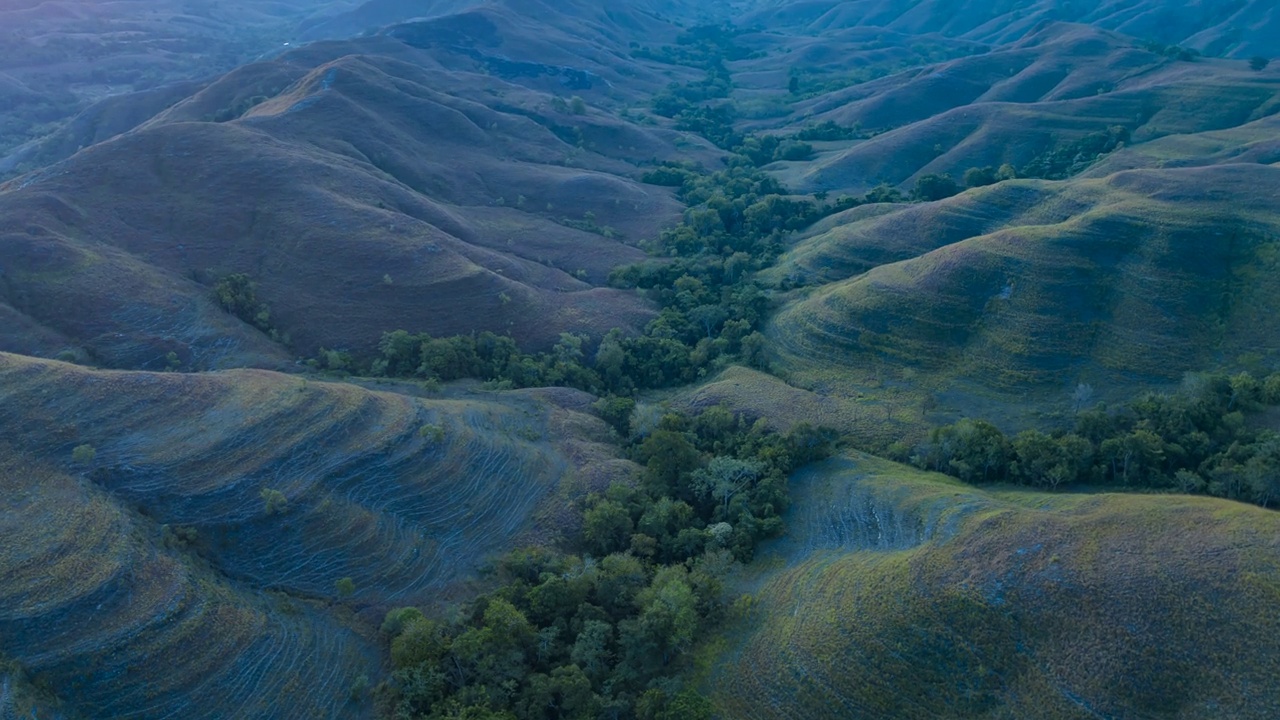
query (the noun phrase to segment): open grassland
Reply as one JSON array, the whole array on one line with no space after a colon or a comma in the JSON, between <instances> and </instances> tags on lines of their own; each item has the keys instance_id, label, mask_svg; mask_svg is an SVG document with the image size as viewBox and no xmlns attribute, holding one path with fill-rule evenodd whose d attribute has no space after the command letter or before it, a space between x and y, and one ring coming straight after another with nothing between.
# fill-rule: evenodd
<instances>
[{"instance_id":1,"label":"open grassland","mask_svg":"<svg viewBox=\"0 0 1280 720\"><path fill-rule=\"evenodd\" d=\"M358 631L346 626L350 613L395 604L432 605L472 576L484 558L528 539L549 539L564 529L557 516L560 495L596 486L628 470L599 442L610 433L601 422L580 413L587 401L573 392L425 399L256 371L196 375L105 372L0 354L0 432L5 437L0 482L17 505L3 515L5 543L0 558L0 656L10 657L36 678L46 678L68 704L93 717L359 717L365 707L347 704L347 690L358 676L375 672L375 656Z\"/></svg>"},{"instance_id":2,"label":"open grassland","mask_svg":"<svg viewBox=\"0 0 1280 720\"><path fill-rule=\"evenodd\" d=\"M796 501L789 517L790 533L762 560L768 569L745 584L755 600L708 684L726 716L736 718L835 717L1040 718L1143 717L1182 718L1270 718L1280 709L1274 675L1280 667L1277 619L1267 611L1280 597L1280 518L1270 511L1219 501L1176 496L1046 495L1016 491L979 492L950 480L862 455L819 465L795 478Z\"/></svg>"}]
</instances>

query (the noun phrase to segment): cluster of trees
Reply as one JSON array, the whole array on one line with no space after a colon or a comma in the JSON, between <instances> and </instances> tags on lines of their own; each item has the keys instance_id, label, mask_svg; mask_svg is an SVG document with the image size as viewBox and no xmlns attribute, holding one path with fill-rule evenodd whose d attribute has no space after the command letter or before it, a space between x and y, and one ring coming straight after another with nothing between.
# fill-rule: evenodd
<instances>
[{"instance_id":1,"label":"cluster of trees","mask_svg":"<svg viewBox=\"0 0 1280 720\"><path fill-rule=\"evenodd\" d=\"M798 466L825 456L831 449L831 434L803 426L782 435L716 407L697 416L666 415L647 433L636 435L629 450L646 468L639 486L618 484L584 502L581 537L569 553L532 548L511 553L495 564L496 588L472 601L452 620L427 619L417 608L390 611L382 628L390 640L394 675L375 694L385 716L397 718L584 719L695 720L712 717L709 701L680 686L676 676L688 668L688 653L699 637L729 611L723 578L734 563L749 561L758 540L781 532L780 513L787 503L786 476ZM620 426L630 425L631 407L615 399L605 411Z\"/></svg>"},{"instance_id":2,"label":"cluster of trees","mask_svg":"<svg viewBox=\"0 0 1280 720\"><path fill-rule=\"evenodd\" d=\"M643 47L633 43L632 56L674 65L680 65L711 70L723 69L723 63L759 57L757 53L737 43L737 38L743 33L741 29L729 23L714 25L704 25L688 28L677 37L676 44L657 48Z\"/></svg>"},{"instance_id":3,"label":"cluster of trees","mask_svg":"<svg viewBox=\"0 0 1280 720\"><path fill-rule=\"evenodd\" d=\"M841 126L830 119L819 123L807 125L795 134L795 139L801 141L833 141L857 139L865 136L861 129L860 125L850 126Z\"/></svg>"},{"instance_id":4,"label":"cluster of trees","mask_svg":"<svg viewBox=\"0 0 1280 720\"><path fill-rule=\"evenodd\" d=\"M1019 171L1019 177L1059 180L1070 177L1086 169L1102 157L1123 147L1130 139L1131 134L1128 128L1117 125L1087 135L1075 141L1058 146L1035 158Z\"/></svg>"},{"instance_id":5,"label":"cluster of trees","mask_svg":"<svg viewBox=\"0 0 1280 720\"><path fill-rule=\"evenodd\" d=\"M256 297L256 285L247 274L236 273L225 276L218 280L213 289L213 298L220 307L244 322L271 336L274 341L285 342L285 338L272 324L269 306Z\"/></svg>"},{"instance_id":6,"label":"cluster of trees","mask_svg":"<svg viewBox=\"0 0 1280 720\"><path fill-rule=\"evenodd\" d=\"M919 177L910 195L910 199L918 201L937 201L957 195L966 188L984 187L1006 180L1018 178L1034 178L1056 180L1066 179L1087 169L1102 157L1124 147L1130 138L1130 131L1122 126L1112 126L1105 130L1091 133L1077 140L1055 147L1036 157L1020 170L1007 163L998 168L991 166L969 168L958 183L950 174L927 174Z\"/></svg>"},{"instance_id":7,"label":"cluster of trees","mask_svg":"<svg viewBox=\"0 0 1280 720\"><path fill-rule=\"evenodd\" d=\"M1200 51L1190 48L1186 48L1176 45L1170 45L1153 40L1141 44L1143 48L1153 53L1161 55L1171 59L1187 62L1192 62L1201 57Z\"/></svg>"},{"instance_id":8,"label":"cluster of trees","mask_svg":"<svg viewBox=\"0 0 1280 720\"><path fill-rule=\"evenodd\" d=\"M1077 414L1073 429L1050 434L1030 429L1009 438L989 422L968 419L932 430L928 441L912 449L899 445L890 451L900 459L909 459L921 468L947 473L968 482L1014 482L1047 489L1077 483L1207 494L1269 506L1280 500L1280 434L1249 417L1265 407L1280 405L1280 372L1260 380L1249 374L1199 376L1178 394L1145 394L1125 406L1109 408L1104 405Z\"/></svg>"}]
</instances>

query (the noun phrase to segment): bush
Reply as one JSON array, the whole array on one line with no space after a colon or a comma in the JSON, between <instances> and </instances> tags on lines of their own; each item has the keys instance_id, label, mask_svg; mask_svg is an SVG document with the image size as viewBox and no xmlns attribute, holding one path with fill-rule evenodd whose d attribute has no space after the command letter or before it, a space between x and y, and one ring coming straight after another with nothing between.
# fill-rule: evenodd
<instances>
[{"instance_id":1,"label":"bush","mask_svg":"<svg viewBox=\"0 0 1280 720\"><path fill-rule=\"evenodd\" d=\"M927 174L919 178L912 192L912 198L921 201L936 201L951 197L959 193L961 189L950 175Z\"/></svg>"}]
</instances>

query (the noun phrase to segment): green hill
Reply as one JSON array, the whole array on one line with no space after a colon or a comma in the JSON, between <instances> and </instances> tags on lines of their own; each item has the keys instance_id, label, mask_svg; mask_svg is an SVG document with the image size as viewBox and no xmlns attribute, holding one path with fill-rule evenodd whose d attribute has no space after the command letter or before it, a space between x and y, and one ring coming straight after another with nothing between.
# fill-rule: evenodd
<instances>
[{"instance_id":1,"label":"green hill","mask_svg":"<svg viewBox=\"0 0 1280 720\"><path fill-rule=\"evenodd\" d=\"M1124 172L1102 179L1056 183L1021 181L975 190L943 202L908 207L855 220L800 242L777 269L777 277L811 284L774 318L769 334L778 341L779 363L805 382L859 386L887 363L893 376L919 391L944 393L963 412L992 413L979 405L994 394L1010 410L1028 411L1032 396L1064 406L1077 383L1088 382L1104 393L1175 383L1185 374L1250 357L1274 363L1278 295L1268 272L1280 226L1268 189L1280 179L1274 166L1227 165L1194 169Z\"/></svg>"},{"instance_id":2,"label":"green hill","mask_svg":"<svg viewBox=\"0 0 1280 720\"><path fill-rule=\"evenodd\" d=\"M797 499L789 517L790 537L773 547L765 569L743 586L755 599L717 658L706 684L726 717L743 718L1062 718L1141 717L1148 718L1273 717L1280 708L1280 695L1272 678L1280 667L1276 618L1266 609L1280 598L1280 518L1270 511L1219 501L1172 496L1046 495L1017 491L977 491L944 478L858 455L818 466L796 477Z\"/></svg>"}]
</instances>

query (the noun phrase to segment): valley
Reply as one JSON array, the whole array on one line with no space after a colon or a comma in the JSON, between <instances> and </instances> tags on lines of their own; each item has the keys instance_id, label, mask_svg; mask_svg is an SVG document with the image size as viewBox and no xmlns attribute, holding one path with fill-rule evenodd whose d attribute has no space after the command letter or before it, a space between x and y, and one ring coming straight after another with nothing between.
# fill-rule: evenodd
<instances>
[{"instance_id":1,"label":"valley","mask_svg":"<svg viewBox=\"0 0 1280 720\"><path fill-rule=\"evenodd\" d=\"M1265 608L1279 597L1280 318L1280 14L1261 0L1186 7L1167 1L994 2L523 0L41 3L0 1L0 482L9 501L0 515L0 718L898 718L1273 718L1280 644Z\"/></svg>"}]
</instances>

